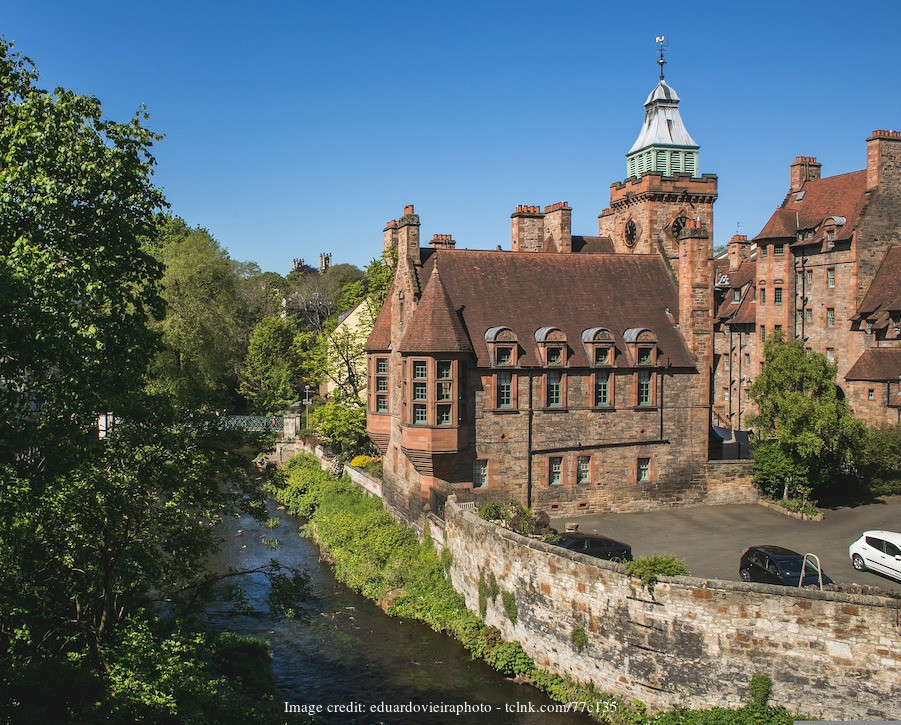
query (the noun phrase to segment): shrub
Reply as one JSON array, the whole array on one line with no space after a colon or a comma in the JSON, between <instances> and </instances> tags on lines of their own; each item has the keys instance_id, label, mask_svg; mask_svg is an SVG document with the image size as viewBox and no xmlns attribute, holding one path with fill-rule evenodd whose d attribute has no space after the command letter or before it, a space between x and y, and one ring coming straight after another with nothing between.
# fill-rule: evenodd
<instances>
[{"instance_id":1,"label":"shrub","mask_svg":"<svg viewBox=\"0 0 901 725\"><path fill-rule=\"evenodd\" d=\"M577 652L582 653L588 645L588 639L586 631L582 626L575 626L572 631L571 636L572 643Z\"/></svg>"},{"instance_id":2,"label":"shrub","mask_svg":"<svg viewBox=\"0 0 901 725\"><path fill-rule=\"evenodd\" d=\"M630 576L641 579L642 583L650 589L652 589L657 580L658 576L673 576L688 575L689 572L684 563L671 555L651 555L649 556L639 557L632 561L626 563L626 573Z\"/></svg>"},{"instance_id":3,"label":"shrub","mask_svg":"<svg viewBox=\"0 0 901 725\"><path fill-rule=\"evenodd\" d=\"M862 474L864 482L872 495L879 496L901 494L901 425L882 425L868 429L864 443Z\"/></svg>"},{"instance_id":4,"label":"shrub","mask_svg":"<svg viewBox=\"0 0 901 725\"><path fill-rule=\"evenodd\" d=\"M356 468L363 468L375 459L367 455L356 455L350 462L349 466Z\"/></svg>"},{"instance_id":5,"label":"shrub","mask_svg":"<svg viewBox=\"0 0 901 725\"><path fill-rule=\"evenodd\" d=\"M501 594L505 612L510 622L515 625L518 618L518 611L515 596L512 592L502 591Z\"/></svg>"}]
</instances>

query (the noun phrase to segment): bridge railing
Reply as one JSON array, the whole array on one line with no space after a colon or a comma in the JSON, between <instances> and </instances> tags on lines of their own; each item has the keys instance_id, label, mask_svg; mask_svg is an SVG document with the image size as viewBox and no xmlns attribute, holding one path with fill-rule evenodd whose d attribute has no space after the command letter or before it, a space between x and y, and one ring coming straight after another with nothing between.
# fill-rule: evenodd
<instances>
[{"instance_id":1,"label":"bridge railing","mask_svg":"<svg viewBox=\"0 0 901 725\"><path fill-rule=\"evenodd\" d=\"M250 416L230 415L224 417L224 422L226 427L251 431L264 432L273 431L278 433L282 431L283 427L283 416Z\"/></svg>"}]
</instances>

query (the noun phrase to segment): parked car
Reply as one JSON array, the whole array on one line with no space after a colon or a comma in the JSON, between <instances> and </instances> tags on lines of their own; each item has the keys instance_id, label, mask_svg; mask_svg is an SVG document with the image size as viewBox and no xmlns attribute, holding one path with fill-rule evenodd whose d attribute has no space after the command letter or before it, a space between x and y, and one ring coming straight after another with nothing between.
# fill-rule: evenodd
<instances>
[{"instance_id":1,"label":"parked car","mask_svg":"<svg viewBox=\"0 0 901 725\"><path fill-rule=\"evenodd\" d=\"M580 533L565 533L550 540L554 545L591 556L616 562L632 561L632 556L631 546L604 536Z\"/></svg>"},{"instance_id":2,"label":"parked car","mask_svg":"<svg viewBox=\"0 0 901 725\"><path fill-rule=\"evenodd\" d=\"M805 563L803 554L778 546L768 545L750 547L741 557L739 565L739 575L742 581L797 587L801 578L802 563L805 568L802 586L818 586L820 579L816 563L808 559ZM834 583L824 572L821 579L824 585Z\"/></svg>"},{"instance_id":3,"label":"parked car","mask_svg":"<svg viewBox=\"0 0 901 725\"><path fill-rule=\"evenodd\" d=\"M863 532L862 536L849 546L849 556L855 569L862 572L869 570L880 573L901 581L901 533L877 530Z\"/></svg>"}]
</instances>

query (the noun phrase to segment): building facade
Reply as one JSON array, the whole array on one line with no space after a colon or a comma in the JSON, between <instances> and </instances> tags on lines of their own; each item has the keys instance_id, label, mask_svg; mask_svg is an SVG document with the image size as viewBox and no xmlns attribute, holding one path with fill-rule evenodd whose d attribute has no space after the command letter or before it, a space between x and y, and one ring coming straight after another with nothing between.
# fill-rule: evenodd
<instances>
[{"instance_id":1,"label":"building facade","mask_svg":"<svg viewBox=\"0 0 901 725\"><path fill-rule=\"evenodd\" d=\"M894 131L875 131L867 141L867 164L864 170L823 178L817 158L799 156L790 167L790 186L783 202L752 242L738 235L728 243L726 256L715 260L715 302L713 412L715 424L745 430L747 414L752 408L747 390L764 365L763 346L767 335L780 329L787 338L802 338L807 349L822 353L838 367L838 382L854 413L868 424L901 423L901 154L901 134Z\"/></svg>"},{"instance_id":2,"label":"building facade","mask_svg":"<svg viewBox=\"0 0 901 725\"><path fill-rule=\"evenodd\" d=\"M420 245L420 221L412 205L384 227L384 250L397 250L398 264L393 286L368 339L368 432L382 452L387 504L414 520L428 501L454 492L462 499L514 499L535 509L558 513L634 510L702 502L708 494L700 472L708 458L713 354L712 223L717 177L698 174L698 147L681 122L678 96L662 78L645 103L645 124L627 159L628 179L611 187L610 206L600 214L598 236L572 235L570 207L565 201L544 207L521 204L512 214L511 251L459 251L450 235L435 235L428 246Z\"/></svg>"}]
</instances>

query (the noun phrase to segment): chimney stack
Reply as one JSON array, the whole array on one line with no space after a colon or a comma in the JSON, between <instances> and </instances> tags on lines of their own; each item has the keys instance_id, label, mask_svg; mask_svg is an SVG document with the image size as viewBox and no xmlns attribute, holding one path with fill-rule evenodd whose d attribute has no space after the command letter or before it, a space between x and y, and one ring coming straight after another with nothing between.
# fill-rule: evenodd
<instances>
[{"instance_id":1,"label":"chimney stack","mask_svg":"<svg viewBox=\"0 0 901 725\"><path fill-rule=\"evenodd\" d=\"M750 250L750 243L745 235L741 235L735 234L727 244L727 253L729 261L729 272L737 270L743 261L749 258Z\"/></svg>"},{"instance_id":2,"label":"chimney stack","mask_svg":"<svg viewBox=\"0 0 901 725\"><path fill-rule=\"evenodd\" d=\"M454 249L456 244L451 235L449 234L434 234L428 245L434 249Z\"/></svg>"},{"instance_id":3,"label":"chimney stack","mask_svg":"<svg viewBox=\"0 0 901 725\"><path fill-rule=\"evenodd\" d=\"M866 187L868 191L881 186L890 185L896 191L901 191L901 132L886 130L875 130L867 141L867 182Z\"/></svg>"},{"instance_id":4,"label":"chimney stack","mask_svg":"<svg viewBox=\"0 0 901 725\"><path fill-rule=\"evenodd\" d=\"M545 207L544 212L544 219L545 235L552 238L558 252L563 253L572 253L571 217L572 210L565 201Z\"/></svg>"},{"instance_id":5,"label":"chimney stack","mask_svg":"<svg viewBox=\"0 0 901 725\"><path fill-rule=\"evenodd\" d=\"M544 230L544 216L540 210L540 206L524 205L518 205L515 212L511 215L512 223L512 251L537 252L543 250L545 237Z\"/></svg>"},{"instance_id":6,"label":"chimney stack","mask_svg":"<svg viewBox=\"0 0 901 725\"><path fill-rule=\"evenodd\" d=\"M398 255L408 258L416 265L421 264L419 241L420 223L419 217L414 211L413 204L404 207L404 215L397 222L397 233Z\"/></svg>"},{"instance_id":7,"label":"chimney stack","mask_svg":"<svg viewBox=\"0 0 901 725\"><path fill-rule=\"evenodd\" d=\"M799 191L807 181L820 179L821 166L814 157L798 156L790 167L790 193Z\"/></svg>"}]
</instances>

